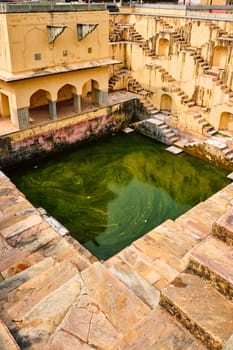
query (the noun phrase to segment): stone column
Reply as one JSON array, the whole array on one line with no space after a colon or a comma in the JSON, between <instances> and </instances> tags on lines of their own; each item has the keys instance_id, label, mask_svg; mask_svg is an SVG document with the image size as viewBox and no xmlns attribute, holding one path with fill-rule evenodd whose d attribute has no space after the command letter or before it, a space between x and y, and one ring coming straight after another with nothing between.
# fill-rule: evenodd
<instances>
[{"instance_id":1,"label":"stone column","mask_svg":"<svg viewBox=\"0 0 233 350\"><path fill-rule=\"evenodd\" d=\"M18 125L19 129L27 128L29 125L29 108L27 107L23 108L17 110L18 118Z\"/></svg>"},{"instance_id":2,"label":"stone column","mask_svg":"<svg viewBox=\"0 0 233 350\"><path fill-rule=\"evenodd\" d=\"M73 93L73 104L74 112L78 114L81 113L81 96L75 93Z\"/></svg>"},{"instance_id":3,"label":"stone column","mask_svg":"<svg viewBox=\"0 0 233 350\"><path fill-rule=\"evenodd\" d=\"M57 114L56 101L49 101L49 113L52 118L52 119L56 119L57 118Z\"/></svg>"},{"instance_id":4,"label":"stone column","mask_svg":"<svg viewBox=\"0 0 233 350\"><path fill-rule=\"evenodd\" d=\"M105 106L107 105L108 97L108 92L103 91L95 89L95 99L96 103L100 106Z\"/></svg>"}]
</instances>

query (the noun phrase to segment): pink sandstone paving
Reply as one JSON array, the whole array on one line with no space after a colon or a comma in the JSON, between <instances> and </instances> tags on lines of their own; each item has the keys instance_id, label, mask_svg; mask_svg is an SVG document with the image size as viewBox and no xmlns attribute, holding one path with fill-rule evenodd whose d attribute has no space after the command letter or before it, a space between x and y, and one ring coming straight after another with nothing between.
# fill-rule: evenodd
<instances>
[{"instance_id":1,"label":"pink sandstone paving","mask_svg":"<svg viewBox=\"0 0 233 350\"><path fill-rule=\"evenodd\" d=\"M0 177L2 197L7 205L0 219L0 249L1 253L0 270L3 280L0 284L0 317L10 328L20 344L29 344L27 349L66 349L69 343L69 349L90 350L94 349L113 350L153 350L157 349L186 350L202 350L207 349L190 332L163 308L158 304L162 292L162 299L166 296L177 309L187 313L192 322L197 322L204 332L210 333L212 338L224 344L233 332L233 316L231 302L198 276L189 275L189 284L183 272L188 266L190 257L215 270L232 284L231 248L223 242L218 243L210 236L213 222L221 219L233 200L233 186L229 185L215 196L222 198L218 209L217 197L200 204L175 221L169 220L136 241L103 264L99 263L92 255L70 237L61 237L43 219L37 211L28 212L32 207L23 197L17 200L21 193L4 177ZM0 331L0 340L6 344L10 340L18 348L10 334L4 336ZM203 211L210 211L206 216L198 215ZM16 214L14 220L10 220L15 210ZM217 318L211 316L212 309ZM219 254L218 247L224 254ZM173 282L177 279L183 283ZM188 284L185 288L179 287Z\"/></svg>"}]
</instances>

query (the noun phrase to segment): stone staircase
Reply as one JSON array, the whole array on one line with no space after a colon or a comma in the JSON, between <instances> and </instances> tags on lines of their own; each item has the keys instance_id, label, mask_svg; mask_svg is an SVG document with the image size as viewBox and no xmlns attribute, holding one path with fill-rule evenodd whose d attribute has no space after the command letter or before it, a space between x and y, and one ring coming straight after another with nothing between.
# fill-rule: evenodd
<instances>
[{"instance_id":1,"label":"stone staircase","mask_svg":"<svg viewBox=\"0 0 233 350\"><path fill-rule=\"evenodd\" d=\"M138 132L153 139L155 139L168 145L170 145L178 141L180 139L179 138L176 132L170 127L166 124L165 120L166 114L159 112L155 113L155 111L151 116L151 117L135 123L131 124L132 127Z\"/></svg>"},{"instance_id":2,"label":"stone staircase","mask_svg":"<svg viewBox=\"0 0 233 350\"><path fill-rule=\"evenodd\" d=\"M233 184L229 185L205 201L200 203L174 221L168 220L137 240L104 263L100 263L79 243L69 236L60 236L44 219L40 212L32 206L3 173L0 173L0 340L1 350L36 349L50 350L65 349L134 350L171 349L194 350L219 349L230 342L229 338L233 332L233 309L232 298L233 264L232 260L233 248L233 231L232 227L233 203Z\"/></svg>"},{"instance_id":3,"label":"stone staircase","mask_svg":"<svg viewBox=\"0 0 233 350\"><path fill-rule=\"evenodd\" d=\"M186 349L186 345L193 349L200 349L221 350L225 344L224 349L232 349L226 344L232 344L230 338L233 333L233 263L232 259L233 251L233 230L231 225L233 210L232 206L233 190L233 185L231 184L208 199L202 202L174 221L168 220L136 241L112 258L105 262L108 269L139 297L152 307L155 313L161 313L162 324L167 311L177 323L189 332L195 338L186 338L188 333L182 336L183 342L178 342L180 349ZM155 306L151 304L154 299L152 296L154 291L142 286L142 279L160 292L159 303ZM155 325L154 335L155 339L160 332ZM170 349L176 348L171 338ZM169 335L170 318L166 330ZM197 339L202 342L198 344L193 339ZM219 239L227 240L228 245Z\"/></svg>"},{"instance_id":4,"label":"stone staircase","mask_svg":"<svg viewBox=\"0 0 233 350\"><path fill-rule=\"evenodd\" d=\"M154 56L154 52L153 50L149 48L149 40L146 40L141 34L137 32L133 24L123 23L117 23L113 31L110 35L110 42L126 41L131 42L137 43L143 50L147 56Z\"/></svg>"}]
</instances>

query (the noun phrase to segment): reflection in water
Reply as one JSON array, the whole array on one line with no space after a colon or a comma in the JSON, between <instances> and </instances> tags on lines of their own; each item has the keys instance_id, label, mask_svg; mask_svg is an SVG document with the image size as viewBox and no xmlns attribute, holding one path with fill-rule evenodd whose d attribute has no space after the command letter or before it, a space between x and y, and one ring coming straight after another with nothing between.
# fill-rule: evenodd
<instances>
[{"instance_id":1,"label":"reflection in water","mask_svg":"<svg viewBox=\"0 0 233 350\"><path fill-rule=\"evenodd\" d=\"M99 258L104 259L112 255L168 218L174 219L200 201L205 199L215 192L229 183L225 172L199 160L184 154L175 156L165 151L164 146L142 136L133 133L129 135L121 134L98 141L78 148L68 153L60 154L36 164L36 168L31 165L8 174L18 187L34 205L41 206L47 210L48 214L53 216L68 228L73 236L81 242Z\"/></svg>"}]
</instances>

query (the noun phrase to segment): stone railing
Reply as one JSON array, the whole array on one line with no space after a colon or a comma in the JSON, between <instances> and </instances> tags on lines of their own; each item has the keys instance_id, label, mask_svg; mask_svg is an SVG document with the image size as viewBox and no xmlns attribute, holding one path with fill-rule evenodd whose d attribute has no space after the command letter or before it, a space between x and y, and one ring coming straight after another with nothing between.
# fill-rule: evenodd
<instances>
[{"instance_id":1,"label":"stone railing","mask_svg":"<svg viewBox=\"0 0 233 350\"><path fill-rule=\"evenodd\" d=\"M103 3L81 3L75 2L71 3L51 2L47 2L43 3L39 2L32 2L10 3L0 2L0 13L14 13L37 12L67 12L90 11L101 11L106 10L106 5Z\"/></svg>"}]
</instances>

